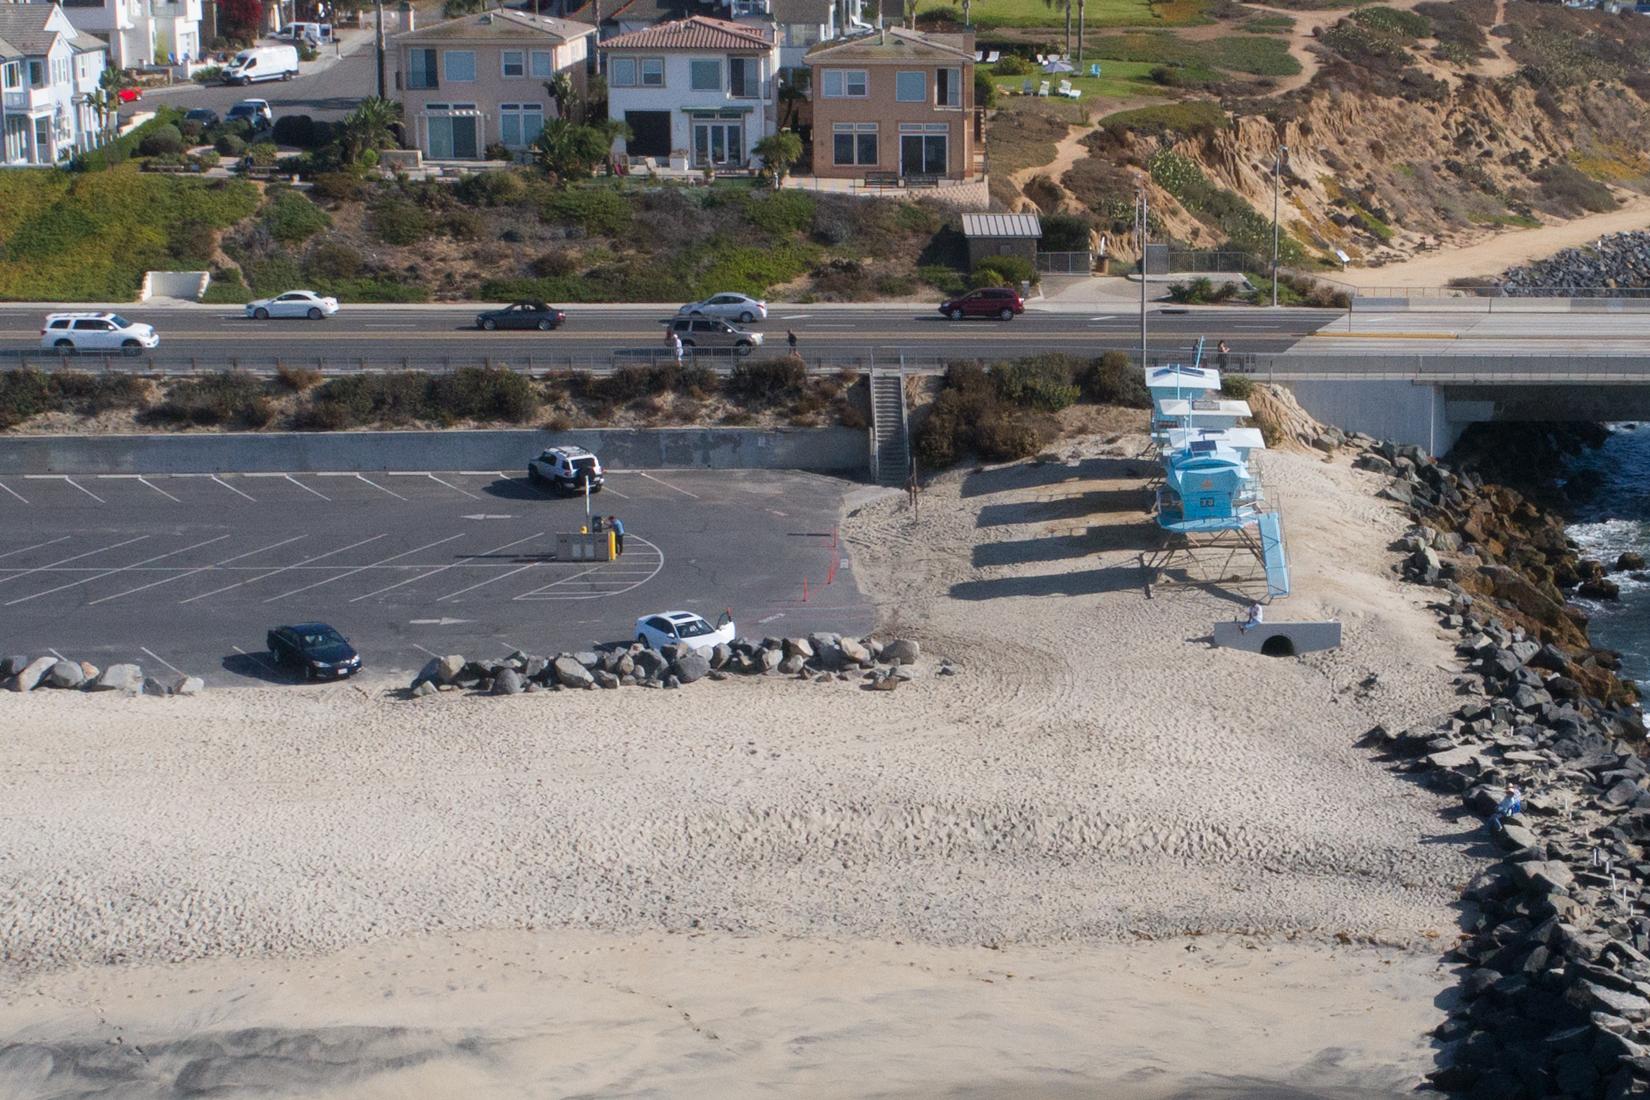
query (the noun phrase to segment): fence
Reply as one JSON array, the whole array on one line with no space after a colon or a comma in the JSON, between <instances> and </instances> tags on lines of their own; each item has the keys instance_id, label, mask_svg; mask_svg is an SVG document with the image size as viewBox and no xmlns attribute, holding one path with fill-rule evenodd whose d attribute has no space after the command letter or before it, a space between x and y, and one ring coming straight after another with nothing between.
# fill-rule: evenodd
<instances>
[{"instance_id":1,"label":"fence","mask_svg":"<svg viewBox=\"0 0 1650 1100\"><path fill-rule=\"evenodd\" d=\"M1215 250L1171 250L1169 254L1169 272L1176 274L1252 273L1269 275L1269 267L1257 257L1247 252Z\"/></svg>"},{"instance_id":2,"label":"fence","mask_svg":"<svg viewBox=\"0 0 1650 1100\"><path fill-rule=\"evenodd\" d=\"M1321 281L1330 283L1360 298L1415 299L1491 299L1570 298L1635 300L1650 301L1650 287L1586 287L1564 286L1532 287L1505 287L1497 285L1475 286L1368 286L1356 287L1319 276Z\"/></svg>"},{"instance_id":3,"label":"fence","mask_svg":"<svg viewBox=\"0 0 1650 1100\"><path fill-rule=\"evenodd\" d=\"M1053 252L1037 251L1035 260L1037 272L1056 274L1087 275L1091 273L1094 265L1092 251Z\"/></svg>"}]
</instances>

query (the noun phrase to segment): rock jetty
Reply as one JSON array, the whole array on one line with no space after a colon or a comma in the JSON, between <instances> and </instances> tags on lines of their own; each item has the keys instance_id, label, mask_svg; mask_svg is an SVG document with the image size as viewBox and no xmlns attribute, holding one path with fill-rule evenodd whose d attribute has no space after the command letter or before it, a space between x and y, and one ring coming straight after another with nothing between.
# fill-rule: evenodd
<instances>
[{"instance_id":1,"label":"rock jetty","mask_svg":"<svg viewBox=\"0 0 1650 1100\"><path fill-rule=\"evenodd\" d=\"M204 681L199 677L178 673L163 677L146 676L139 665L127 663L116 663L101 669L89 662L68 660L54 655L32 658L26 655L0 656L0 688L16 692L28 692L42 688L97 692L112 691L153 696L196 695L205 689Z\"/></svg>"},{"instance_id":2,"label":"rock jetty","mask_svg":"<svg viewBox=\"0 0 1650 1100\"><path fill-rule=\"evenodd\" d=\"M1507 270L1497 281L1508 296L1602 296L1601 291L1650 287L1650 231L1631 231L1601 237L1592 247L1566 249L1550 257Z\"/></svg>"}]
</instances>

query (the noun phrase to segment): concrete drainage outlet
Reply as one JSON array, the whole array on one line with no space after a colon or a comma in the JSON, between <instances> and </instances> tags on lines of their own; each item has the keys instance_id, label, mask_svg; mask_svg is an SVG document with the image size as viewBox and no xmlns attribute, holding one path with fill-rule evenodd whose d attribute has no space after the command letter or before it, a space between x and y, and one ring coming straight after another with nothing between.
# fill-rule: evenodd
<instances>
[{"instance_id":1,"label":"concrete drainage outlet","mask_svg":"<svg viewBox=\"0 0 1650 1100\"><path fill-rule=\"evenodd\" d=\"M1292 657L1296 655L1296 650L1294 642L1288 635L1278 634L1266 638L1260 649L1261 654L1270 657Z\"/></svg>"}]
</instances>

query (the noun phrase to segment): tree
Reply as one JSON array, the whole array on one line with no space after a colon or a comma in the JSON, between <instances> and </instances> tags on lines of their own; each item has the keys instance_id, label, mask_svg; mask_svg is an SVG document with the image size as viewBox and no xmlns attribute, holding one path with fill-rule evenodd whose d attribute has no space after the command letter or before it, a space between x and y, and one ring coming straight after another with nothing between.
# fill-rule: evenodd
<instances>
[{"instance_id":1,"label":"tree","mask_svg":"<svg viewBox=\"0 0 1650 1100\"><path fill-rule=\"evenodd\" d=\"M1078 0L1077 35L1077 43L1076 58L1079 66L1083 60L1084 54L1084 33L1086 22L1086 0Z\"/></svg>"},{"instance_id":2,"label":"tree","mask_svg":"<svg viewBox=\"0 0 1650 1100\"><path fill-rule=\"evenodd\" d=\"M612 145L618 137L628 135L628 126L612 120L603 120L595 124L578 124L564 118L556 118L548 121L530 147L535 161L551 175L560 180L587 178L592 175L596 166L604 162L611 153Z\"/></svg>"},{"instance_id":3,"label":"tree","mask_svg":"<svg viewBox=\"0 0 1650 1100\"><path fill-rule=\"evenodd\" d=\"M808 100L808 90L806 84L811 70L804 68L799 70L789 70L778 86L777 99L779 110L779 126L781 130L794 128L798 119L801 104Z\"/></svg>"},{"instance_id":4,"label":"tree","mask_svg":"<svg viewBox=\"0 0 1650 1100\"><path fill-rule=\"evenodd\" d=\"M1072 6L1073 0L1043 0L1046 7L1052 10L1061 10L1064 14L1064 41L1065 53L1069 55L1072 49Z\"/></svg>"},{"instance_id":5,"label":"tree","mask_svg":"<svg viewBox=\"0 0 1650 1100\"><path fill-rule=\"evenodd\" d=\"M781 131L763 138L754 145L753 151L761 157L767 171L771 174L775 189L779 188L783 180L802 155L802 142L798 135L790 131Z\"/></svg>"},{"instance_id":6,"label":"tree","mask_svg":"<svg viewBox=\"0 0 1650 1100\"><path fill-rule=\"evenodd\" d=\"M342 159L347 165L359 161L368 150L376 151L394 144L394 130L400 118L401 108L397 101L368 96L342 122L340 141Z\"/></svg>"},{"instance_id":7,"label":"tree","mask_svg":"<svg viewBox=\"0 0 1650 1100\"><path fill-rule=\"evenodd\" d=\"M218 26L224 37L241 41L253 41L258 37L262 26L265 7L263 0L216 0L218 13Z\"/></svg>"},{"instance_id":8,"label":"tree","mask_svg":"<svg viewBox=\"0 0 1650 1100\"><path fill-rule=\"evenodd\" d=\"M581 123L585 121L584 102L568 73L564 71L558 71L544 85L547 93L556 105L558 117Z\"/></svg>"}]
</instances>

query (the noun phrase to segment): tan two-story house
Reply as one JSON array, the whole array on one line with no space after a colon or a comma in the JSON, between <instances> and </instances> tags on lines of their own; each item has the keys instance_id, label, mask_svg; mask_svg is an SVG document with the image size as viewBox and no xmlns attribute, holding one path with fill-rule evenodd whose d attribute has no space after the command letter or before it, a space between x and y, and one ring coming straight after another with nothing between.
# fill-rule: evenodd
<instances>
[{"instance_id":1,"label":"tan two-story house","mask_svg":"<svg viewBox=\"0 0 1650 1100\"><path fill-rule=\"evenodd\" d=\"M804 59L811 72L811 101L813 117L813 173L819 177L856 178L884 176L957 180L973 178L976 137L973 103L974 56L972 34L942 35L892 28L826 42L809 49Z\"/></svg>"},{"instance_id":2,"label":"tan two-story house","mask_svg":"<svg viewBox=\"0 0 1650 1100\"><path fill-rule=\"evenodd\" d=\"M400 67L395 80L409 140L430 160L480 160L490 145L501 144L514 155L530 145L557 110L544 85L557 73L567 72L577 93L585 95L587 62L596 32L593 26L568 20L503 9L463 16L399 35L394 38Z\"/></svg>"}]
</instances>

